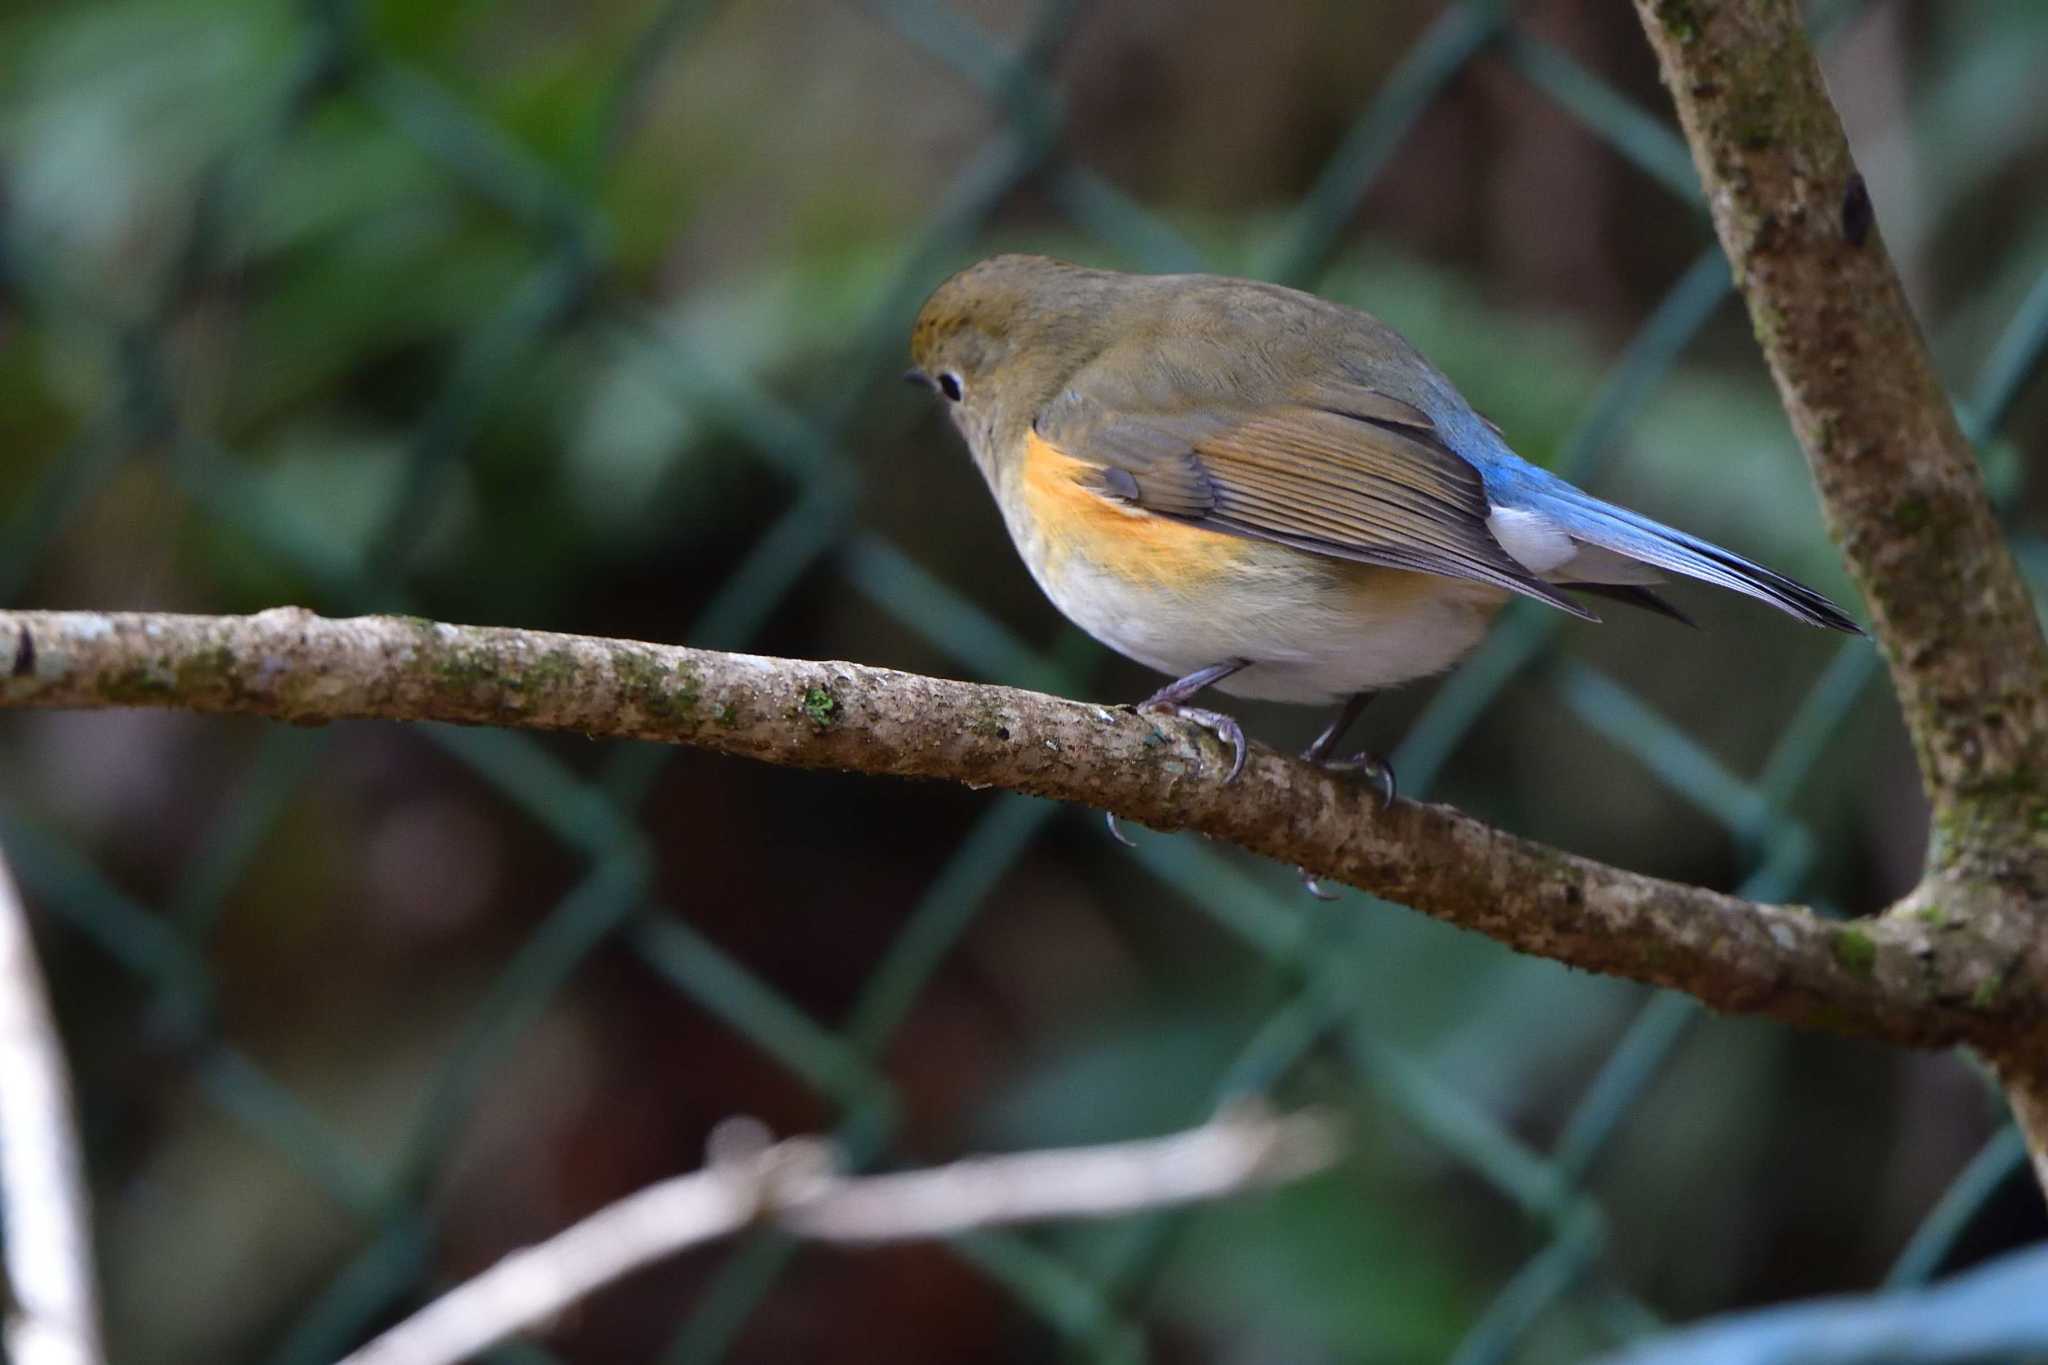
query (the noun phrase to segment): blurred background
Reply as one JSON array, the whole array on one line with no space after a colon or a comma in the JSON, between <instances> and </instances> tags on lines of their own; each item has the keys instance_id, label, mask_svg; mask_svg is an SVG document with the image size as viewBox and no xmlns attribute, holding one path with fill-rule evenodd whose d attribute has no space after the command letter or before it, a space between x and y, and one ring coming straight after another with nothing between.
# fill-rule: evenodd
<instances>
[{"instance_id":1,"label":"blurred background","mask_svg":"<svg viewBox=\"0 0 2048 1365\"><path fill-rule=\"evenodd\" d=\"M1956 1270L2048 1231L1995 1095L1973 1065L1704 1016L1684 1000L1524 958L1354 893L1320 906L1284 870L1190 836L1111 844L1095 814L992 793L773 769L684 750L422 726L289 727L141 712L0 717L0 840L30 896L78 1084L116 1360L322 1362L505 1252L699 1158L710 1126L736 1112L839 1137L863 1167L1162 1132L1247 1089L1343 1109L1356 1147L1337 1174L1201 1212L850 1253L754 1239L681 1258L601 1294L505 1360L1572 1361L1701 1315ZM49 608L382 611L872 663L1130 701L1157 682L1064 626L1018 565L977 476L929 396L897 383L915 305L950 270L998 249L1034 249L1106 266L1255 273L1371 307L1431 354L1529 457L1854 602L1717 251L1632 7L1553 1L998 3L103 0L0 6L0 604ZM1916 878L1925 810L1876 654L1720 593L1677 589L1701 631L1618 610L1596 628L1519 604L1460 672L1375 706L1361 736L1395 755L1405 790L1622 866L1852 915L1878 909ZM1812 19L1883 227L2031 570L2048 567L2025 466L2048 432L2048 385L2031 384L2048 330L2048 8L2030 0L1824 4ZM1251 707L1254 735L1294 748L1321 718Z\"/></svg>"}]
</instances>

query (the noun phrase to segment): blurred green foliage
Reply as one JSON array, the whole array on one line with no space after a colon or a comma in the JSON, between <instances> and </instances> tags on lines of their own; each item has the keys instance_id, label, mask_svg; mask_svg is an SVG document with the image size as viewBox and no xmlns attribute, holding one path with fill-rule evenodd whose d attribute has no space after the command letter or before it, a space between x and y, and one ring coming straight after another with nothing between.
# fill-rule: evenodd
<instances>
[{"instance_id":1,"label":"blurred green foliage","mask_svg":"<svg viewBox=\"0 0 2048 1365\"><path fill-rule=\"evenodd\" d=\"M1117 265L1279 273L1393 321L1534 458L1853 600L1725 279L1628 6L1518 3L1004 5L388 3L110 0L0 7L0 601L41 607L382 610L843 658L1125 698L1151 684L1063 627L1023 575L946 425L893 381L914 304L953 265L1013 246ZM754 1244L692 1256L605 1294L548 1335L557 1359L1571 1360L1706 1310L1873 1284L2001 1116L1967 1067L1742 1024L1533 961L1370 901L1309 905L1287 873L1168 835L1119 851L1085 812L569 740L356 726L314 735L156 715L13 717L0 726L0 839L50 920L44 939L79 1069L118 1359L321 1361L446 1282L697 1156L712 1123L748 1111L785 1131L831 1128L868 1164L1163 1130L1243 1087L1347 1106L1358 1146L1340 1175L1188 1216L851 1255ZM1591 629L1516 610L1470 666L1370 718L1405 779L1518 831L1652 872L1864 913L1911 883L1925 823L1909 758L1870 653L1697 594L1702 635L1643 618ZM2048 325L2048 220L2033 189L2048 157L2048 106L2035 98L2048 6L1877 0L1828 8L1826 61L1886 230L2036 574L2047 567L2027 465L2048 424L2035 371ZM1921 1275L2042 1232L2008 1157L1914 1254ZM1311 719L1266 709L1253 731L1291 743Z\"/></svg>"}]
</instances>

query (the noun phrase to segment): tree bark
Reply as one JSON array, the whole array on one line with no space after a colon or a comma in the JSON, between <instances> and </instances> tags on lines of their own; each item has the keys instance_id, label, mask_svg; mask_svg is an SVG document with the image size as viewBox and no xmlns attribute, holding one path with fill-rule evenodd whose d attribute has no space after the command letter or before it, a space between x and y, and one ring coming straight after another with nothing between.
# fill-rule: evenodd
<instances>
[{"instance_id":1,"label":"tree bark","mask_svg":"<svg viewBox=\"0 0 2048 1365\"><path fill-rule=\"evenodd\" d=\"M2031 945L2008 988L2038 995L2048 978L2048 940L2041 917L2048 888L2048 644L1891 261L1807 36L1797 0L1635 0L1703 181L1713 220L1794 430L1811 466L1832 532L1868 601L1934 814L1927 876L1910 904ZM2037 1029L1987 1047L2008 1086L2044 1186L2048 1186L2048 1039Z\"/></svg>"},{"instance_id":2,"label":"tree bark","mask_svg":"<svg viewBox=\"0 0 2048 1365\"><path fill-rule=\"evenodd\" d=\"M1402 802L1382 811L1370 787L1256 746L1240 779L1226 783L1227 753L1201 729L1116 708L845 663L809 662L502 628L461 627L393 616L332 620L290 607L242 617L0 611L0 708L149 706L266 716L298 724L373 719L489 724L678 743L776 763L991 786L1099 807L1162 829L1192 829L1387 897L1525 952L1690 993L1711 1006L1920 1047L1972 1042L1993 1050L2036 1027L2039 993L2024 988L2032 939L2024 922L1949 919L1938 906L1858 924L1826 921L1799 907L1767 906L1610 867L1496 830L1447 807Z\"/></svg>"}]
</instances>

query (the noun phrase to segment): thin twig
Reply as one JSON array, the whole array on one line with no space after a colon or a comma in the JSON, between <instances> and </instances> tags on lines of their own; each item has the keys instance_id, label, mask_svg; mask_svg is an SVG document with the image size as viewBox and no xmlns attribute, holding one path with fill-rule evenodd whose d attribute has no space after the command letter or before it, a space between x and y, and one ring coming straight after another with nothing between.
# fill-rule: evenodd
<instances>
[{"instance_id":1,"label":"thin twig","mask_svg":"<svg viewBox=\"0 0 2048 1365\"><path fill-rule=\"evenodd\" d=\"M4 859L0 855L0 1230L4 1230L6 1270L14 1304L3 1329L7 1355L17 1365L97 1365L102 1359L87 1197L72 1115L72 1098L60 1039L49 1006L23 906Z\"/></svg>"},{"instance_id":2,"label":"thin twig","mask_svg":"<svg viewBox=\"0 0 2048 1365\"><path fill-rule=\"evenodd\" d=\"M341 1365L452 1365L521 1330L544 1322L591 1292L653 1262L760 1222L814 1241L865 1243L940 1238L972 1230L1053 1218L1105 1217L1211 1199L1312 1174L1333 1163L1339 1150L1332 1121L1312 1112L1275 1119L1255 1106L1236 1106L1195 1129L1159 1138L1063 1150L976 1158L929 1170L863 1177L838 1174L830 1145L812 1138L770 1144L766 1130L752 1120L732 1120L716 1132L706 1169L658 1183L616 1202L541 1244L513 1253L347 1357Z\"/></svg>"}]
</instances>

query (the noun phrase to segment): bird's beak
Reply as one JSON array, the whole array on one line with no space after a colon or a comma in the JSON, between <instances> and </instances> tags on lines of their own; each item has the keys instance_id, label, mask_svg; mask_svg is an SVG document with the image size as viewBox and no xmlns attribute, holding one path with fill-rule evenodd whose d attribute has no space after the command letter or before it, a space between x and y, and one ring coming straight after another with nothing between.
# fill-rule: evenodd
<instances>
[{"instance_id":1,"label":"bird's beak","mask_svg":"<svg viewBox=\"0 0 2048 1365\"><path fill-rule=\"evenodd\" d=\"M914 367L905 372L901 377L904 382L920 386L929 389L933 388L932 380L925 372L918 368Z\"/></svg>"}]
</instances>

